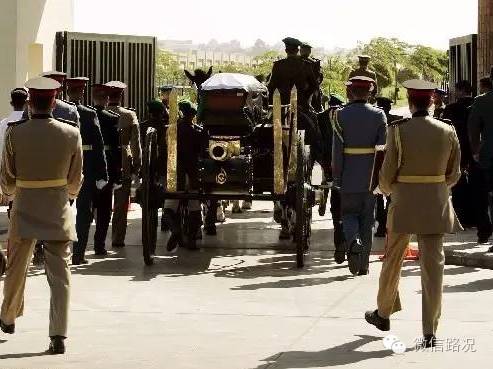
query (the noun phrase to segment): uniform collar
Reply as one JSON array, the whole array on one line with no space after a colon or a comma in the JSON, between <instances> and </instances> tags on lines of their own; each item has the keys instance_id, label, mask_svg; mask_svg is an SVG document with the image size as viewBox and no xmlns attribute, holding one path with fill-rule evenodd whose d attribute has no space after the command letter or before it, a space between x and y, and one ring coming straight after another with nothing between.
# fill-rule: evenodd
<instances>
[{"instance_id":1,"label":"uniform collar","mask_svg":"<svg viewBox=\"0 0 493 369\"><path fill-rule=\"evenodd\" d=\"M31 119L44 119L53 118L53 116L50 112L50 114L33 114L31 115Z\"/></svg>"},{"instance_id":2,"label":"uniform collar","mask_svg":"<svg viewBox=\"0 0 493 369\"><path fill-rule=\"evenodd\" d=\"M428 116L430 115L428 111L424 110L426 111L418 111L412 114L413 119L415 117L423 117Z\"/></svg>"}]
</instances>

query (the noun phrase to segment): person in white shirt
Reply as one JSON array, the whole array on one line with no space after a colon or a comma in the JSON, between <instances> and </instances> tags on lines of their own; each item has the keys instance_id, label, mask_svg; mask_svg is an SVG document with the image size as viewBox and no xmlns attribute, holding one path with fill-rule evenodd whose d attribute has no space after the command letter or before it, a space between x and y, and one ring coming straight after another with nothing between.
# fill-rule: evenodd
<instances>
[{"instance_id":1,"label":"person in white shirt","mask_svg":"<svg viewBox=\"0 0 493 369\"><path fill-rule=\"evenodd\" d=\"M0 121L0 160L3 151L4 143L6 129L8 123L17 121L21 120L25 109L28 96L27 90L24 88L16 88L11 91L11 101L10 103L13 109L9 116Z\"/></svg>"}]
</instances>

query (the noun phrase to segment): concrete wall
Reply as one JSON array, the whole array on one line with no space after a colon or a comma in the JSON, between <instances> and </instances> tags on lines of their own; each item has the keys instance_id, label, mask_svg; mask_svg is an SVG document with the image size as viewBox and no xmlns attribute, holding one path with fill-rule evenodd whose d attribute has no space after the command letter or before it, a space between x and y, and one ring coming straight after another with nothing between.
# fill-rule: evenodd
<instances>
[{"instance_id":1,"label":"concrete wall","mask_svg":"<svg viewBox=\"0 0 493 369\"><path fill-rule=\"evenodd\" d=\"M478 44L478 76L481 78L490 74L490 68L493 67L493 0L479 0L479 21Z\"/></svg>"},{"instance_id":2,"label":"concrete wall","mask_svg":"<svg viewBox=\"0 0 493 369\"><path fill-rule=\"evenodd\" d=\"M9 111L9 93L12 88L22 86L26 80L44 71L53 69L55 58L54 54L55 40L55 32L60 31L71 31L73 27L73 0L1 0L0 11L0 23L2 27L0 34L0 48L6 52L0 58L0 116L5 116Z\"/></svg>"}]
</instances>

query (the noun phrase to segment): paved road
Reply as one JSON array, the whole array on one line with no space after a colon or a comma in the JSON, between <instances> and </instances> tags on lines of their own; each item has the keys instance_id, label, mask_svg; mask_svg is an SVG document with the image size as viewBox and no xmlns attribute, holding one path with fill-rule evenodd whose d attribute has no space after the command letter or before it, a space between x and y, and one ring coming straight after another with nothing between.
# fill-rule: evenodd
<instances>
[{"instance_id":1,"label":"paved road","mask_svg":"<svg viewBox=\"0 0 493 369\"><path fill-rule=\"evenodd\" d=\"M269 203L256 203L253 211L235 216L219 227L217 238L205 237L200 252L179 251L176 255L166 255L161 245L157 262L151 269L142 265L140 240L140 214L137 208L130 212L128 246L119 252L112 252L105 260L90 255L90 265L73 268L72 310L67 355L58 357L43 355L47 345L48 289L42 270L30 269L26 293L26 316L18 320L15 336L0 335L0 368L46 369L99 368L137 369L152 368L250 369L327 368L395 368L452 369L464 367L489 367L491 363L493 328L491 314L493 303L493 271L451 266L446 269L443 319L439 331L444 352L416 352L413 347L415 339L420 336L420 290L419 266L411 261L405 265L402 282L402 297L405 310L394 317L391 333L398 336L410 349L402 356L382 347L382 333L365 324L362 312L374 307L380 263L373 255L370 276L349 277L347 267L335 265L331 256L331 229L328 217L315 219L313 249L305 269L295 270L291 244L277 242L278 226L272 223ZM453 352L456 340L474 340L474 352L465 352L466 347L458 347L463 352ZM381 250L383 242L377 241L376 250ZM161 236L159 243L163 246L167 236ZM0 214L0 221L5 223L5 214Z\"/></svg>"}]
</instances>

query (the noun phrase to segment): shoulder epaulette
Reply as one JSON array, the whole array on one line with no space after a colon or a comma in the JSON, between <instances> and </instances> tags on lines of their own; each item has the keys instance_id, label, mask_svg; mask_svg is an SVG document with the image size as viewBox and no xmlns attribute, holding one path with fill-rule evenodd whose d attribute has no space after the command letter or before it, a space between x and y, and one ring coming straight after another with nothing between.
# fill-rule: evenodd
<instances>
[{"instance_id":1,"label":"shoulder epaulette","mask_svg":"<svg viewBox=\"0 0 493 369\"><path fill-rule=\"evenodd\" d=\"M56 120L70 125L74 127L78 128L78 124L72 121L66 119L60 118L56 118Z\"/></svg>"},{"instance_id":2,"label":"shoulder epaulette","mask_svg":"<svg viewBox=\"0 0 493 369\"><path fill-rule=\"evenodd\" d=\"M125 109L135 112L137 110L135 108L127 107L122 107Z\"/></svg>"},{"instance_id":3,"label":"shoulder epaulette","mask_svg":"<svg viewBox=\"0 0 493 369\"><path fill-rule=\"evenodd\" d=\"M20 119L22 120L10 122L6 125L9 127L16 126L23 123L27 122L30 119Z\"/></svg>"},{"instance_id":4,"label":"shoulder epaulette","mask_svg":"<svg viewBox=\"0 0 493 369\"><path fill-rule=\"evenodd\" d=\"M453 126L453 124L451 120L450 119L440 118L435 118L438 120L442 122L447 124L448 125Z\"/></svg>"},{"instance_id":5,"label":"shoulder epaulette","mask_svg":"<svg viewBox=\"0 0 493 369\"><path fill-rule=\"evenodd\" d=\"M61 99L61 101L62 101L67 104L75 106L77 105L73 102L66 100Z\"/></svg>"},{"instance_id":6,"label":"shoulder epaulette","mask_svg":"<svg viewBox=\"0 0 493 369\"><path fill-rule=\"evenodd\" d=\"M109 115L119 118L120 116L121 115L116 112L108 109L103 110L109 114Z\"/></svg>"},{"instance_id":7,"label":"shoulder epaulette","mask_svg":"<svg viewBox=\"0 0 493 369\"><path fill-rule=\"evenodd\" d=\"M94 111L96 111L98 110L94 107L89 105L84 105L85 107Z\"/></svg>"},{"instance_id":8,"label":"shoulder epaulette","mask_svg":"<svg viewBox=\"0 0 493 369\"><path fill-rule=\"evenodd\" d=\"M404 119L399 119L391 122L389 125L390 126L394 126L402 124L407 122L412 118L402 118Z\"/></svg>"}]
</instances>

